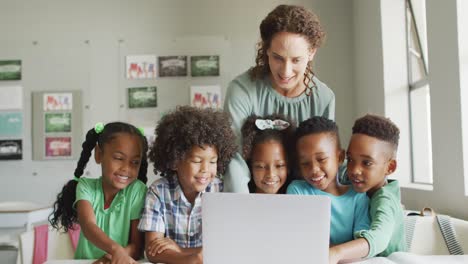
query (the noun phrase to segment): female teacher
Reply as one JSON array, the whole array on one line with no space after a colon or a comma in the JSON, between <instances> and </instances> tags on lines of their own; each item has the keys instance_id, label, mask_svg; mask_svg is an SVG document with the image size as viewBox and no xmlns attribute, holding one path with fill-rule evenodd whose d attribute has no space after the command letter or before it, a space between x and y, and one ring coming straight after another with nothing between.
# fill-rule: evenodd
<instances>
[{"instance_id":1,"label":"female teacher","mask_svg":"<svg viewBox=\"0 0 468 264\"><path fill-rule=\"evenodd\" d=\"M230 82L227 91L224 108L231 116L233 120L233 128L237 136L239 146L241 146L241 128L246 118L253 114L263 116L279 113L286 115L296 122L300 122L314 116L323 116L334 120L335 106L335 97L333 91L330 89L315 76L312 70L313 59L324 38L325 34L316 15L303 7L288 5L278 5L260 24L261 41L257 45L256 65ZM250 179L249 168L238 152L231 162L224 177L224 187L226 192L248 192L248 183Z\"/></svg>"}]
</instances>

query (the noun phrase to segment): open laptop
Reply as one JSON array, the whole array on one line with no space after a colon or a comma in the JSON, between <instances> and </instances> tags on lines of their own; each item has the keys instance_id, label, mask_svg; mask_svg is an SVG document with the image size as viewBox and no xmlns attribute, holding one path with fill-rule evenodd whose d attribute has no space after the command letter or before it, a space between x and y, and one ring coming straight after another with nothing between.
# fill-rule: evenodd
<instances>
[{"instance_id":1,"label":"open laptop","mask_svg":"<svg viewBox=\"0 0 468 264\"><path fill-rule=\"evenodd\" d=\"M323 196L277 195L261 194L207 193L202 197L203 258L204 264L272 264L279 263L283 264L306 263L328 263L330 220L330 198Z\"/></svg>"}]
</instances>

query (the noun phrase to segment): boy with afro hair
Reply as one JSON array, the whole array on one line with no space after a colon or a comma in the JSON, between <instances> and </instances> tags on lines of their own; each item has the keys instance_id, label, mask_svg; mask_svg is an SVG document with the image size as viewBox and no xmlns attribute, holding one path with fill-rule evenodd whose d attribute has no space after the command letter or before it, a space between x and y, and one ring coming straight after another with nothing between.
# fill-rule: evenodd
<instances>
[{"instance_id":1,"label":"boy with afro hair","mask_svg":"<svg viewBox=\"0 0 468 264\"><path fill-rule=\"evenodd\" d=\"M163 176L150 185L148 190L143 213L138 228L145 233L145 250L148 260L155 263L202 263L202 229L201 196L206 192L219 192L223 190L222 182L217 176L224 173L229 162L237 150L235 136L231 128L231 121L227 114L210 108L204 109L186 106L182 106L164 116L159 122L155 131L156 138L150 150L149 157L154 164L154 172Z\"/></svg>"}]
</instances>

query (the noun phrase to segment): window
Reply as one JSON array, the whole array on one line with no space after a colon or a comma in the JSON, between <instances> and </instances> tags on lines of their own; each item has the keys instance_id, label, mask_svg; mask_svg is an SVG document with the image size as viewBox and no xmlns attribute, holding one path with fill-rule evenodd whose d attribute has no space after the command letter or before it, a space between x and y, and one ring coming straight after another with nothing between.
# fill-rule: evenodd
<instances>
[{"instance_id":1,"label":"window","mask_svg":"<svg viewBox=\"0 0 468 264\"><path fill-rule=\"evenodd\" d=\"M422 184L433 184L432 165L431 123L430 100L430 86L428 80L429 69L428 58L426 21L425 0L406 0L406 11L408 66L409 94L411 137L411 154L413 175L412 182Z\"/></svg>"}]
</instances>

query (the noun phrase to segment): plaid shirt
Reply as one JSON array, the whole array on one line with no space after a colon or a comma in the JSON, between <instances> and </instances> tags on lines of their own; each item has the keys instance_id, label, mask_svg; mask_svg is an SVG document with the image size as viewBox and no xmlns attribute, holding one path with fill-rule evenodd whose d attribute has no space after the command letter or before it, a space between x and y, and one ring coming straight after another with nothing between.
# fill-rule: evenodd
<instances>
[{"instance_id":1,"label":"plaid shirt","mask_svg":"<svg viewBox=\"0 0 468 264\"><path fill-rule=\"evenodd\" d=\"M152 183L147 192L144 209L138 228L141 231L147 231L165 233L165 236L174 240L180 247L185 248L202 247L202 230L201 197L204 192L218 192L222 191L223 187L222 181L218 178L214 178L204 191L197 196L193 205L186 199L176 176L169 176L166 178L161 178Z\"/></svg>"}]
</instances>

